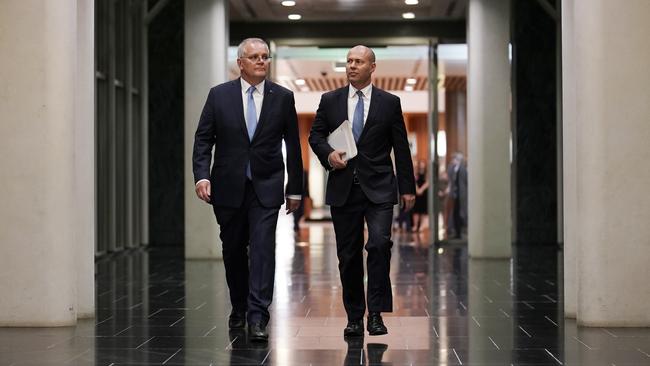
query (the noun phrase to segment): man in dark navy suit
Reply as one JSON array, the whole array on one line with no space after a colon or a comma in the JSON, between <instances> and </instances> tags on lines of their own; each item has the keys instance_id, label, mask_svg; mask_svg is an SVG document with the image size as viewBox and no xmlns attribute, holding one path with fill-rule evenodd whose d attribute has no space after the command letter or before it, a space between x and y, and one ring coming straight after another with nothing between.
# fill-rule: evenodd
<instances>
[{"instance_id":1,"label":"man in dark navy suit","mask_svg":"<svg viewBox=\"0 0 650 366\"><path fill-rule=\"evenodd\" d=\"M371 75L376 68L374 51L364 46L355 46L348 52L346 71L349 85L323 95L309 137L310 145L324 167L330 171L327 184L326 203L330 206L336 238L340 272L343 290L343 300L349 321L344 331L344 336L363 336L363 318L366 308L363 261L364 218L368 228L368 240L365 246L367 252L368 288L367 300L368 316L367 329L370 335L379 335L388 333L380 313L392 311L392 297L390 277L391 239L391 227L393 207L398 201L398 189L402 206L407 210L412 209L415 199L415 189L413 169L399 98L371 85ZM326 138L345 120L352 121L352 129L358 152L357 156L349 160L345 159L345 152L332 149ZM394 151L397 174L395 178L390 150Z\"/></svg>"},{"instance_id":2,"label":"man in dark navy suit","mask_svg":"<svg viewBox=\"0 0 650 366\"><path fill-rule=\"evenodd\" d=\"M244 328L248 320L249 338L254 341L268 341L268 333L266 327L270 317L268 309L273 295L275 263L275 232L279 209L286 199L287 214L295 211L300 204L302 192L302 162L294 97L292 92L266 79L270 60L268 45L260 38L248 38L239 45L237 62L242 77L214 87L210 90L196 130L193 154L193 171L196 184L196 193L199 198L211 204L221 230L220 235L223 246L223 256L232 307L229 323L231 329ZM285 193L284 184L285 165L282 154L282 140L285 140L288 180ZM214 146L214 164L209 169Z\"/></svg>"}]
</instances>

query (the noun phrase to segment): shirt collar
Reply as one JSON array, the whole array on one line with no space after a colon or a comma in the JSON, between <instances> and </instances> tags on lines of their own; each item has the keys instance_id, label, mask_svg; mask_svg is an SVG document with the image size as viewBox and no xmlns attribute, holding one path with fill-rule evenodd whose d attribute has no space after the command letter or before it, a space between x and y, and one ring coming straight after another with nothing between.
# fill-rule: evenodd
<instances>
[{"instance_id":1,"label":"shirt collar","mask_svg":"<svg viewBox=\"0 0 650 366\"><path fill-rule=\"evenodd\" d=\"M241 84L242 90L243 93L247 93L247 92L251 85L247 81L240 77ZM263 95L265 80L263 80L263 81L256 85L255 84L255 89L261 94Z\"/></svg>"},{"instance_id":2,"label":"shirt collar","mask_svg":"<svg viewBox=\"0 0 650 366\"><path fill-rule=\"evenodd\" d=\"M361 90L364 96L364 97L369 98L371 94L370 94L372 90L372 83L371 83L362 89ZM357 89L355 88L350 84L349 85L349 98L353 98L356 95Z\"/></svg>"}]
</instances>

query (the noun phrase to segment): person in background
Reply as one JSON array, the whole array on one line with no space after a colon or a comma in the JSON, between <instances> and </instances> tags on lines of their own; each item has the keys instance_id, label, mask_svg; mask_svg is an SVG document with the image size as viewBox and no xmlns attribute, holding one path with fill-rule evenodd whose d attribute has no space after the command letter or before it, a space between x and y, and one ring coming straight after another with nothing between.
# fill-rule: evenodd
<instances>
[{"instance_id":1,"label":"person in background","mask_svg":"<svg viewBox=\"0 0 650 366\"><path fill-rule=\"evenodd\" d=\"M449 213L452 210L448 209L449 202L448 204L447 189L449 184L448 175L445 170L440 170L438 181L438 186L436 199L438 200L438 205L442 219L444 231L444 235L443 240L447 240L448 231L448 227Z\"/></svg>"},{"instance_id":2,"label":"person in background","mask_svg":"<svg viewBox=\"0 0 650 366\"><path fill-rule=\"evenodd\" d=\"M447 170L449 178L448 195L451 199L453 204L452 209L453 239L462 239L462 229L467 223L467 171L464 165L464 161L463 154L457 151L453 156L451 164Z\"/></svg>"},{"instance_id":3,"label":"person in background","mask_svg":"<svg viewBox=\"0 0 650 366\"><path fill-rule=\"evenodd\" d=\"M428 192L429 182L427 178L427 163L423 160L419 160L416 165L415 173L416 185L416 198L413 210L413 232L420 232L422 229L422 225L426 220L428 216Z\"/></svg>"},{"instance_id":4,"label":"person in background","mask_svg":"<svg viewBox=\"0 0 650 366\"><path fill-rule=\"evenodd\" d=\"M410 211L407 211L403 206L397 206L397 213L395 219L395 227L399 233L405 232L410 232L412 229L412 215Z\"/></svg>"}]
</instances>

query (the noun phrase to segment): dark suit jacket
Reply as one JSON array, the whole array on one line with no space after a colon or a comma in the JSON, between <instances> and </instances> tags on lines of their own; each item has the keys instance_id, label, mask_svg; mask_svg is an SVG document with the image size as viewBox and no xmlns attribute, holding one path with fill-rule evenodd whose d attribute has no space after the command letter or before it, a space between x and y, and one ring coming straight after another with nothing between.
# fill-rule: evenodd
<instances>
[{"instance_id":1,"label":"dark suit jacket","mask_svg":"<svg viewBox=\"0 0 650 366\"><path fill-rule=\"evenodd\" d=\"M372 203L397 203L397 193L399 188L400 194L415 194L415 188L412 162L399 98L373 86L368 116L357 145L358 155L349 161L346 169L330 171L327 184L326 203L332 206L341 206L345 204L353 182L353 173L355 169L362 189ZM343 121L348 119L347 102L349 86L347 86L322 95L320 103L311 131L309 139L310 145L324 167L328 170L332 169L327 159L329 154L334 150L327 142L327 138ZM397 182L393 170L393 166L390 154L392 148L394 151L397 175Z\"/></svg>"},{"instance_id":2,"label":"dark suit jacket","mask_svg":"<svg viewBox=\"0 0 650 366\"><path fill-rule=\"evenodd\" d=\"M211 183L211 203L216 206L233 207L240 207L243 200L246 177L246 165L250 161L252 183L260 203L266 207L280 207L284 201L284 165L282 153L282 140L285 140L287 159L288 182L286 188L286 195L302 195L302 163L298 129L294 98L291 91L267 80L265 81L264 96L259 119L252 141L249 140L244 116L240 78L214 87L210 90L201 115L195 137L193 153L193 170L195 183L202 179L209 179ZM211 154L214 145L214 163L210 171Z\"/></svg>"}]
</instances>

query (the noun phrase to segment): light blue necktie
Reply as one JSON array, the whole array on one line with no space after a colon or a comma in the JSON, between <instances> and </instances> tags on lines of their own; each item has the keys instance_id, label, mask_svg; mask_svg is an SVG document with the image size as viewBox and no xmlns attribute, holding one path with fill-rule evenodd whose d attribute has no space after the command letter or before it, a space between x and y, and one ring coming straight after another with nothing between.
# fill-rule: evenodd
<instances>
[{"instance_id":1,"label":"light blue necktie","mask_svg":"<svg viewBox=\"0 0 650 366\"><path fill-rule=\"evenodd\" d=\"M364 104L363 95L362 91L358 90L356 93L358 97L358 101L355 109L353 117L352 130L355 140L357 143L363 130L364 108Z\"/></svg>"},{"instance_id":2,"label":"light blue necktie","mask_svg":"<svg viewBox=\"0 0 650 366\"><path fill-rule=\"evenodd\" d=\"M252 86L247 90L248 98L246 116L247 129L249 138L249 140L252 140L256 128L257 122L257 117L255 104L253 96L253 91L254 93L256 87ZM250 160L246 166L246 176L252 180L250 165Z\"/></svg>"},{"instance_id":3,"label":"light blue necktie","mask_svg":"<svg viewBox=\"0 0 650 366\"><path fill-rule=\"evenodd\" d=\"M246 115L247 131L248 129L249 140L252 140L256 127L257 123L257 117L256 108L253 96L253 91L254 93L256 87L252 86L247 90L248 98Z\"/></svg>"}]
</instances>

